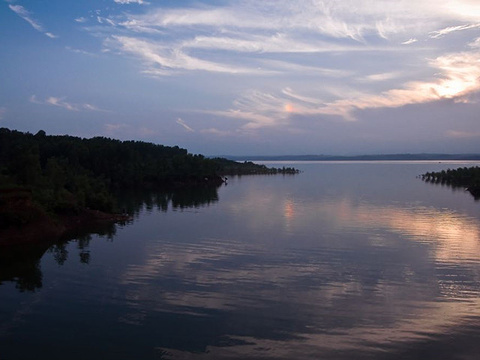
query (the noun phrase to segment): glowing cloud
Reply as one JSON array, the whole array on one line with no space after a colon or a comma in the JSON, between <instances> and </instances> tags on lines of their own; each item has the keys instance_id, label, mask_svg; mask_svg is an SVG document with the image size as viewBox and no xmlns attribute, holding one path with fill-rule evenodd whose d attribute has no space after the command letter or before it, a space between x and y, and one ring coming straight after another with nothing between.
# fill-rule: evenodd
<instances>
[{"instance_id":1,"label":"glowing cloud","mask_svg":"<svg viewBox=\"0 0 480 360\"><path fill-rule=\"evenodd\" d=\"M234 117L251 121L245 126L253 128L276 125L288 123L288 114L294 113L300 115L334 115L350 121L355 120L354 112L358 110L381 108L394 108L412 104L424 103L446 99L455 99L456 101L467 102L467 95L480 90L480 53L470 53L466 52L443 56L431 61L431 66L441 71L435 80L423 82L408 82L401 88L388 90L380 94L365 95L349 99L342 99L331 102L323 102L319 99L304 96L295 93L289 88L284 89L279 95L266 94L255 91L245 95L235 102L236 108L225 112L217 112L216 115ZM379 80L393 76L391 73L386 75L378 75Z\"/></svg>"}]
</instances>

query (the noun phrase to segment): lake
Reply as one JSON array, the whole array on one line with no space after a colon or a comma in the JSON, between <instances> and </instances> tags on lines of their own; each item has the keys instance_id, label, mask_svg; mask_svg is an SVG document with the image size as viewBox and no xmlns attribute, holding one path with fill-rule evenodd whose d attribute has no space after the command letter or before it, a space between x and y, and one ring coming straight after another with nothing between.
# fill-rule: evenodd
<instances>
[{"instance_id":1,"label":"lake","mask_svg":"<svg viewBox=\"0 0 480 360\"><path fill-rule=\"evenodd\" d=\"M477 359L480 352L480 203L462 189L425 183L416 176L429 171L477 165L478 162L427 162L289 162L265 163L270 166L293 166L303 171L297 175L252 176L232 177L220 188L169 194L123 194L122 205L135 215L132 223L98 230L98 234L82 235L68 242L3 256L0 266L0 359L411 359Z\"/></svg>"}]
</instances>

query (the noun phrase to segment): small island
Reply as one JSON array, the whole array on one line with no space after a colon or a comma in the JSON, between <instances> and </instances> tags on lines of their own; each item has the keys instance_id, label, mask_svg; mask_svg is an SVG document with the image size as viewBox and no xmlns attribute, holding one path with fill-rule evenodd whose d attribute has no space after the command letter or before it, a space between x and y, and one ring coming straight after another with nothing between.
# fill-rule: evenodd
<instances>
[{"instance_id":1,"label":"small island","mask_svg":"<svg viewBox=\"0 0 480 360\"><path fill-rule=\"evenodd\" d=\"M439 172L428 172L422 175L421 176L424 181L432 183L436 183L445 184L455 188L462 187L469 191L473 195L476 200L480 199L480 167L463 167L463 168L443 170Z\"/></svg>"},{"instance_id":2,"label":"small island","mask_svg":"<svg viewBox=\"0 0 480 360\"><path fill-rule=\"evenodd\" d=\"M130 219L123 209L118 208L115 194L122 191L140 189L160 190L193 187L219 187L225 180L227 175L280 174L296 174L298 170L291 168L270 168L250 162L238 162L221 158L207 158L202 155L196 155L176 146L172 147L139 141L123 141L102 137L96 137L88 139L65 135L59 136L48 135L42 130L33 135L0 127L0 245L31 242L59 237L77 229L105 222L125 222Z\"/></svg>"}]
</instances>

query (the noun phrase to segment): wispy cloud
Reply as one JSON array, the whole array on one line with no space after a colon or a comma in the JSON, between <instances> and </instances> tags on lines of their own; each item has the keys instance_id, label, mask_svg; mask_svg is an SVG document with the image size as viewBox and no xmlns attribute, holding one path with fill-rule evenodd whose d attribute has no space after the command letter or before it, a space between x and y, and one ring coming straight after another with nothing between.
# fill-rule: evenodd
<instances>
[{"instance_id":1,"label":"wispy cloud","mask_svg":"<svg viewBox=\"0 0 480 360\"><path fill-rule=\"evenodd\" d=\"M36 95L32 95L29 100L33 103L36 104L49 105L59 107L71 111L84 111L107 112L111 112L111 111L99 108L91 104L86 103L82 104L73 103L65 101L65 97L54 97L52 96L48 97L44 100L39 100Z\"/></svg>"},{"instance_id":2,"label":"wispy cloud","mask_svg":"<svg viewBox=\"0 0 480 360\"><path fill-rule=\"evenodd\" d=\"M249 91L234 101L233 108L227 110L211 111L206 112L219 117L230 118L240 121L240 128L244 130L254 130L264 127L277 126L286 123L290 113L294 110L290 108L291 104L286 97L271 94L258 91Z\"/></svg>"},{"instance_id":3,"label":"wispy cloud","mask_svg":"<svg viewBox=\"0 0 480 360\"><path fill-rule=\"evenodd\" d=\"M401 22L407 18L418 17L421 12L412 11L410 6L400 5L394 1L390 1L386 4L381 6L373 0L366 1L348 2L328 1L320 3L316 1L298 1L294 3L286 0L268 0L260 2L244 0L229 3L219 7L213 7L169 9L153 9L145 15L129 17L135 19L136 23L144 27L157 28L179 28L187 26L199 28L250 29L249 33L259 33L259 31L277 31L281 29L290 33L298 31L323 35L336 38L348 38L362 42L367 34L375 34L384 38L394 33L401 31L407 27L409 23ZM398 12L384 11L390 6ZM425 7L420 3L419 8Z\"/></svg>"},{"instance_id":4,"label":"wispy cloud","mask_svg":"<svg viewBox=\"0 0 480 360\"><path fill-rule=\"evenodd\" d=\"M300 60L301 54L328 53L342 53L354 51L391 51L391 49L380 48L377 43L392 36L407 37L412 31L416 34L431 30L420 21L425 15L395 1L388 1L389 5L380 7L374 0L365 0L353 3L329 1L320 3L312 0L299 1L294 4L286 0L271 0L261 1L242 0L237 2L226 2L221 6L178 7L174 8L152 7L142 14L127 13L115 18L102 17L100 21L103 25L110 24L118 27L117 33L109 37L104 44L107 49L142 59L147 74L161 76L200 70L210 72L232 74L257 74L267 75L296 71L320 70L323 75L328 74L328 68L308 65ZM286 54L297 55L288 61L280 57ZM414 43L413 37L403 44ZM375 40L368 45L366 37ZM385 8L392 8L391 12L385 13ZM427 8L422 2L418 8Z\"/></svg>"},{"instance_id":5,"label":"wispy cloud","mask_svg":"<svg viewBox=\"0 0 480 360\"><path fill-rule=\"evenodd\" d=\"M203 71L234 74L248 74L263 73L263 71L238 65L239 66L224 64L218 62L210 61L191 56L177 48L169 48L159 43L131 37L119 36L113 36L107 42L108 45L118 50L138 57L146 64L147 68L144 72L154 75L165 75L172 71L180 71L185 70L194 71Z\"/></svg>"},{"instance_id":6,"label":"wispy cloud","mask_svg":"<svg viewBox=\"0 0 480 360\"><path fill-rule=\"evenodd\" d=\"M417 42L419 41L415 38L410 38L410 39L401 43L403 45L409 45Z\"/></svg>"},{"instance_id":7,"label":"wispy cloud","mask_svg":"<svg viewBox=\"0 0 480 360\"><path fill-rule=\"evenodd\" d=\"M90 56L97 56L96 54L80 49L73 48L69 46L67 46L66 49L74 53Z\"/></svg>"},{"instance_id":8,"label":"wispy cloud","mask_svg":"<svg viewBox=\"0 0 480 360\"><path fill-rule=\"evenodd\" d=\"M338 116L348 121L355 121L355 111L380 108L395 108L407 105L450 99L461 102L468 102L468 95L475 92L480 91L480 61L479 63L480 53L471 53L466 52L452 54L440 57L431 61L431 66L437 69L439 73L436 78L426 82L416 81L407 82L403 87L390 89L379 94L365 94L350 98L344 98L329 102L323 101L320 97L304 96L287 87L276 94L253 91L245 94L235 101L233 109L211 112L218 116L247 121L243 128L253 129L271 126L288 125L292 115L313 116ZM389 74L377 74L378 79L394 77L395 73Z\"/></svg>"},{"instance_id":9,"label":"wispy cloud","mask_svg":"<svg viewBox=\"0 0 480 360\"><path fill-rule=\"evenodd\" d=\"M80 107L79 105L75 104L69 103L63 100L66 98L49 97L45 100L45 104L47 104L60 107L66 109L70 111L79 111Z\"/></svg>"},{"instance_id":10,"label":"wispy cloud","mask_svg":"<svg viewBox=\"0 0 480 360\"><path fill-rule=\"evenodd\" d=\"M467 96L472 93L480 90L480 62L478 61L480 53L472 53L464 52L439 57L431 62L431 66L439 70L439 74L436 79L424 82L418 81L407 82L402 88L392 89L377 95L367 95L352 99L343 99L328 103L325 106L312 111L322 114L338 115L350 120L354 119L353 114L354 110L360 110L376 108L393 108L413 104L423 103L447 99L453 99L458 101L467 102Z\"/></svg>"},{"instance_id":11,"label":"wispy cloud","mask_svg":"<svg viewBox=\"0 0 480 360\"><path fill-rule=\"evenodd\" d=\"M478 24L471 24L456 26L447 27L440 30L438 30L430 32L430 37L436 39L442 37L451 33L461 31L480 28L480 23L476 23Z\"/></svg>"},{"instance_id":12,"label":"wispy cloud","mask_svg":"<svg viewBox=\"0 0 480 360\"><path fill-rule=\"evenodd\" d=\"M243 33L229 32L227 36L196 36L192 39L186 40L177 45L184 49L209 49L231 51L242 53L316 53L338 51L357 51L362 49L358 44L342 45L336 45L329 42L318 39L311 39L307 41L287 33L279 32L269 35Z\"/></svg>"},{"instance_id":13,"label":"wispy cloud","mask_svg":"<svg viewBox=\"0 0 480 360\"><path fill-rule=\"evenodd\" d=\"M394 71L390 72L384 73L371 74L359 79L361 81L373 82L377 82L386 81L398 78L403 75L402 74L402 73L398 71Z\"/></svg>"},{"instance_id":14,"label":"wispy cloud","mask_svg":"<svg viewBox=\"0 0 480 360\"><path fill-rule=\"evenodd\" d=\"M44 100L40 100L35 96L37 95L33 95L29 98L30 102L35 104L50 105L60 107L70 111L79 111L81 107L79 105L70 103L63 101L64 98L53 97L49 97Z\"/></svg>"},{"instance_id":15,"label":"wispy cloud","mask_svg":"<svg viewBox=\"0 0 480 360\"><path fill-rule=\"evenodd\" d=\"M154 3L136 12L133 6L126 12L108 15L103 12L95 15L97 24L89 30L102 37L105 51L132 59L144 74L157 77L180 75L196 81L207 72L225 78L236 92L232 106L202 112L239 122L238 129L247 131L274 126L290 127L300 115L319 119L332 116L352 121L356 119L357 113L367 109L392 108L443 100L468 101L468 96L479 90L480 66L480 41L476 33L480 26L474 15L480 16L480 5L471 0L457 0L432 4L432 0L417 0L414 7L409 2L394 0L323 1L313 0L242 0L234 1L226 0L214 6L205 1L178 3L175 7ZM458 52L459 45L440 38L462 32L463 52ZM140 0L113 0L119 4L147 4ZM187 131L194 131L181 118L176 123ZM58 99L56 106L65 103L65 99Z\"/></svg>"},{"instance_id":16,"label":"wispy cloud","mask_svg":"<svg viewBox=\"0 0 480 360\"><path fill-rule=\"evenodd\" d=\"M114 0L115 3L122 4L147 4L149 3L143 0Z\"/></svg>"},{"instance_id":17,"label":"wispy cloud","mask_svg":"<svg viewBox=\"0 0 480 360\"><path fill-rule=\"evenodd\" d=\"M26 21L36 30L42 33L51 38L55 38L59 37L55 35L50 32L45 31L45 30L41 24L33 18L32 14L22 6L20 5L15 5L9 4L9 8Z\"/></svg>"},{"instance_id":18,"label":"wispy cloud","mask_svg":"<svg viewBox=\"0 0 480 360\"><path fill-rule=\"evenodd\" d=\"M83 109L89 110L90 111L103 112L107 112L109 113L113 111L102 109L96 106L91 104L86 103L81 105Z\"/></svg>"},{"instance_id":19,"label":"wispy cloud","mask_svg":"<svg viewBox=\"0 0 480 360\"><path fill-rule=\"evenodd\" d=\"M7 110L5 107L0 107L0 120L3 120L5 114Z\"/></svg>"},{"instance_id":20,"label":"wispy cloud","mask_svg":"<svg viewBox=\"0 0 480 360\"><path fill-rule=\"evenodd\" d=\"M195 130L186 124L185 121L180 118L179 117L176 121L176 123L180 125L182 127L188 132L195 132Z\"/></svg>"}]
</instances>

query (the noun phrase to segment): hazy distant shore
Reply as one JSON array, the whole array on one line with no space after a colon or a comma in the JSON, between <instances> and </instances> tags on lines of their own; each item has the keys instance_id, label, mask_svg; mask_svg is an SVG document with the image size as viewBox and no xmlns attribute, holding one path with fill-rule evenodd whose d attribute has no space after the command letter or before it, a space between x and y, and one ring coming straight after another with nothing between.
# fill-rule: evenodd
<instances>
[{"instance_id":1,"label":"hazy distant shore","mask_svg":"<svg viewBox=\"0 0 480 360\"><path fill-rule=\"evenodd\" d=\"M480 160L480 154L437 154L421 153L419 154L391 154L369 155L353 155L349 156L339 155L286 155L264 156L260 155L250 156L224 155L222 157L232 160L239 161L249 160L254 161L423 161L451 161L460 160L471 161Z\"/></svg>"}]
</instances>

